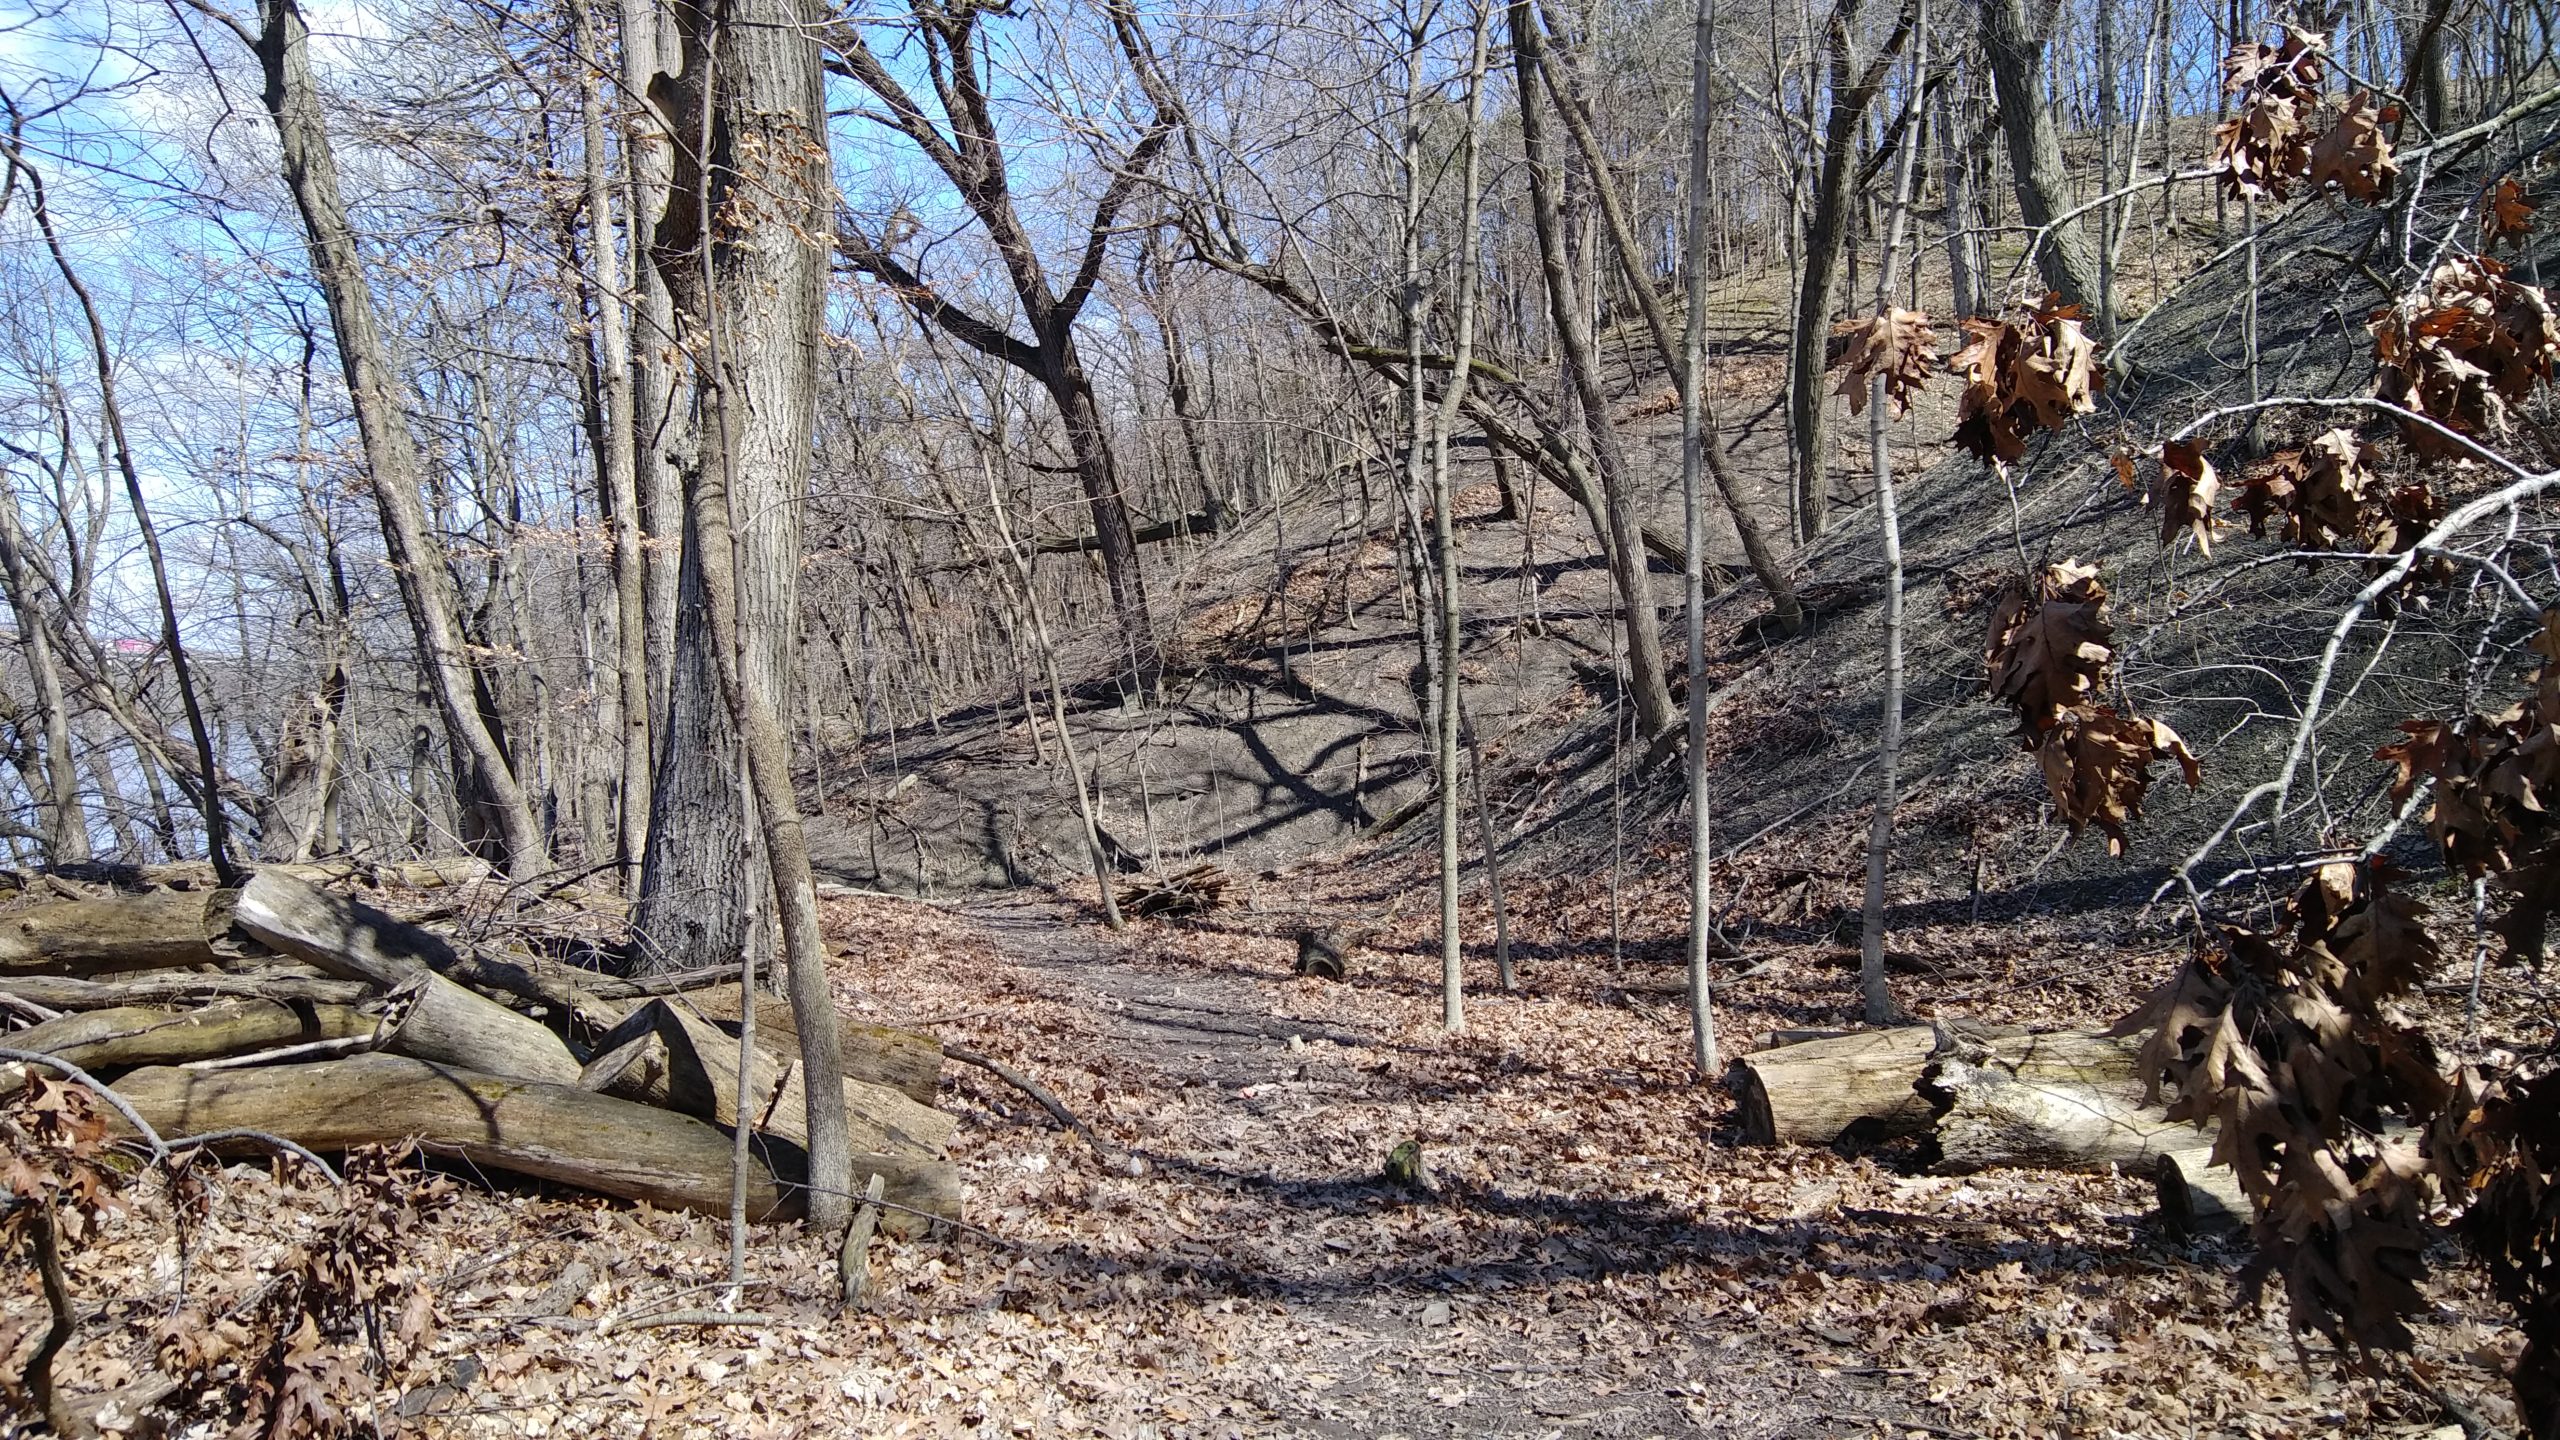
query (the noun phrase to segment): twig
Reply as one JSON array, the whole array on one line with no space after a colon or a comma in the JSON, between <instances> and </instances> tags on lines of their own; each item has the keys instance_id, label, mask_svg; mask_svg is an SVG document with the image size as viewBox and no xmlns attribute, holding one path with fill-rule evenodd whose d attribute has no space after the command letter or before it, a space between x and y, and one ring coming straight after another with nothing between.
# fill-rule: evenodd
<instances>
[{"instance_id":1,"label":"twig","mask_svg":"<svg viewBox=\"0 0 2560 1440\"><path fill-rule=\"evenodd\" d=\"M49 1008L7 993L0 990L0 1006L15 1010L30 1017L39 1023L59 1018L63 1012Z\"/></svg>"},{"instance_id":2,"label":"twig","mask_svg":"<svg viewBox=\"0 0 2560 1440\"><path fill-rule=\"evenodd\" d=\"M192 1135L167 1142L168 1149L173 1153L183 1150L202 1148L233 1140L255 1141L283 1154L300 1160L314 1167L334 1185L343 1185L342 1177L321 1156L294 1142L268 1132L242 1128L233 1128Z\"/></svg>"},{"instance_id":3,"label":"twig","mask_svg":"<svg viewBox=\"0 0 2560 1440\"><path fill-rule=\"evenodd\" d=\"M1027 1094L1044 1108L1061 1126L1074 1132L1112 1169L1128 1169L1132 1159L1101 1139L1048 1090L1008 1064L966 1047L945 1044L944 1053L948 1058L985 1069Z\"/></svg>"},{"instance_id":4,"label":"twig","mask_svg":"<svg viewBox=\"0 0 2560 1440\"><path fill-rule=\"evenodd\" d=\"M372 1034L316 1040L238 1055L183 1062L178 1068L195 1071L210 1071L255 1066L274 1061L319 1055L335 1055L368 1051L378 1043Z\"/></svg>"},{"instance_id":5,"label":"twig","mask_svg":"<svg viewBox=\"0 0 2560 1440\"><path fill-rule=\"evenodd\" d=\"M121 1116L148 1145L155 1163L165 1162L170 1149L157 1131L118 1093L77 1065L50 1054L11 1048L0 1048L0 1060L42 1065L53 1069L96 1094Z\"/></svg>"}]
</instances>

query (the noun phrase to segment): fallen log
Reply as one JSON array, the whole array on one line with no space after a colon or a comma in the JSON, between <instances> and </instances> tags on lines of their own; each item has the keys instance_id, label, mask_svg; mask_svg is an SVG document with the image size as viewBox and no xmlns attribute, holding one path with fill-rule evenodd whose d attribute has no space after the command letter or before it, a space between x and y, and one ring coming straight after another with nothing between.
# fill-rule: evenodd
<instances>
[{"instance_id":1,"label":"fallen log","mask_svg":"<svg viewBox=\"0 0 2560 1440\"><path fill-rule=\"evenodd\" d=\"M281 873L261 872L239 894L234 922L245 932L274 949L335 975L414 993L415 1006L390 1047L400 1053L488 1074L574 1086L582 1068L561 1039L540 1023L445 978L439 968L452 968L453 950L440 937L397 920L374 907L330 894Z\"/></svg>"},{"instance_id":2,"label":"fallen log","mask_svg":"<svg viewBox=\"0 0 2560 1440\"><path fill-rule=\"evenodd\" d=\"M290 1045L371 1035L381 1018L345 1004L290 1006L262 999L233 999L185 1010L154 1007L121 1007L68 1014L7 1036L9 1047L50 1054L94 1072L141 1066L171 1065L250 1053Z\"/></svg>"},{"instance_id":3,"label":"fallen log","mask_svg":"<svg viewBox=\"0 0 2560 1440\"><path fill-rule=\"evenodd\" d=\"M2159 1104L2147 1103L2138 1063L2140 1038L2063 1032L1960 1040L1952 1051L1931 1057L1916 1087L1929 1106L1943 1174L1997 1167L2102 1170L2114 1165L2145 1172L2160 1155L2194 1149L2198 1134L2190 1123L2167 1121Z\"/></svg>"},{"instance_id":4,"label":"fallen log","mask_svg":"<svg viewBox=\"0 0 2560 1440\"><path fill-rule=\"evenodd\" d=\"M238 1129L265 1131L322 1152L415 1138L432 1153L669 1208L721 1216L729 1209L732 1141L712 1127L688 1117L563 1086L522 1082L401 1056L374 1054L349 1059L212 1072L156 1067L128 1073L116 1089L150 1125L168 1137ZM749 1162L748 1215L757 1220L780 1218L798 1208L763 1161Z\"/></svg>"},{"instance_id":5,"label":"fallen log","mask_svg":"<svg viewBox=\"0 0 2560 1440\"><path fill-rule=\"evenodd\" d=\"M944 1052L938 1039L922 1032L862 1022L838 1010L843 1078L888 1086L927 1106L936 1103ZM782 1058L796 1060L799 1054L796 1020L786 998L758 991L755 1029L761 1047ZM740 1018L739 987L733 978L727 984L687 990L682 1002L733 1034Z\"/></svg>"},{"instance_id":6,"label":"fallen log","mask_svg":"<svg viewBox=\"0 0 2560 1440\"><path fill-rule=\"evenodd\" d=\"M489 862L465 855L396 862L371 862L343 856L308 862L266 864L255 867L258 874L274 874L313 883L353 880L379 888L435 889L474 883L495 873ZM208 886L218 883L213 866L207 861L185 861L138 868L131 876L142 884Z\"/></svg>"},{"instance_id":7,"label":"fallen log","mask_svg":"<svg viewBox=\"0 0 2560 1440\"><path fill-rule=\"evenodd\" d=\"M732 1176L732 1140L701 1120L567 1086L522 1082L385 1053L347 1059L214 1072L155 1067L128 1073L116 1088L146 1122L167 1136L254 1129L321 1151L415 1139L429 1152L622 1198L710 1215L727 1214ZM909 1215L958 1220L961 1214L957 1169L939 1158L858 1154L854 1158L854 1183L882 1175L886 1200ZM793 1218L802 1209L795 1155L775 1146L751 1156L747 1176L747 1214L757 1221Z\"/></svg>"},{"instance_id":8,"label":"fallen log","mask_svg":"<svg viewBox=\"0 0 2560 1440\"><path fill-rule=\"evenodd\" d=\"M807 1073L795 1057L785 1062L759 1054L744 1104L737 1084L741 1042L704 1020L667 1001L652 1001L647 1007L667 1056L670 1102L677 1109L724 1126L740 1125L804 1148L807 1142ZM859 1151L940 1157L957 1125L952 1117L890 1087L838 1077L837 1082L850 1124L852 1146Z\"/></svg>"},{"instance_id":9,"label":"fallen log","mask_svg":"<svg viewBox=\"0 0 2560 1440\"><path fill-rule=\"evenodd\" d=\"M1737 1091L1745 1141L1754 1144L1796 1143L1827 1146L1855 1128L1859 1139L1875 1140L1914 1134L1927 1130L1932 1119L1928 1103L1913 1090L1936 1043L1936 1033L1928 1026L1911 1026L1812 1040L1752 1053L1735 1061L1731 1082Z\"/></svg>"},{"instance_id":10,"label":"fallen log","mask_svg":"<svg viewBox=\"0 0 2560 1440\"><path fill-rule=\"evenodd\" d=\"M222 998L252 998L287 1004L354 1005L379 992L367 983L326 977L297 964L289 968L269 967L240 972L187 974L155 973L99 979L53 976L0 976L0 991L55 1010L77 1011Z\"/></svg>"},{"instance_id":11,"label":"fallen log","mask_svg":"<svg viewBox=\"0 0 2560 1440\"><path fill-rule=\"evenodd\" d=\"M234 892L158 890L37 905L0 918L0 973L87 976L109 971L159 969L216 963L220 959L213 942L229 928Z\"/></svg>"},{"instance_id":12,"label":"fallen log","mask_svg":"<svg viewBox=\"0 0 2560 1440\"><path fill-rule=\"evenodd\" d=\"M234 920L238 928L271 947L333 972L388 987L420 968L465 985L516 995L605 1029L620 1017L620 1010L604 1005L570 978L575 972L549 962L523 963L462 948L435 932L402 921L377 907L322 890L276 870L261 871L240 893Z\"/></svg>"}]
</instances>

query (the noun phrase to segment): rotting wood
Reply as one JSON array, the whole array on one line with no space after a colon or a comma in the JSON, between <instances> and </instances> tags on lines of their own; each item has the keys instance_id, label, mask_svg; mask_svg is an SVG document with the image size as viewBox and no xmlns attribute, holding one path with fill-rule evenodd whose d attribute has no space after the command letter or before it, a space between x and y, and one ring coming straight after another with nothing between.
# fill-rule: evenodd
<instances>
[{"instance_id":1,"label":"rotting wood","mask_svg":"<svg viewBox=\"0 0 2560 1440\"><path fill-rule=\"evenodd\" d=\"M169 968L216 963L220 959L213 942L230 927L233 892L159 890L37 905L0 918L0 973L90 976L104 972Z\"/></svg>"},{"instance_id":2,"label":"rotting wood","mask_svg":"<svg viewBox=\"0 0 2560 1440\"><path fill-rule=\"evenodd\" d=\"M432 1152L626 1199L711 1215L727 1213L731 1167L729 1139L711 1126L689 1117L560 1085L523 1082L386 1053L339 1060L210 1072L152 1066L124 1076L116 1089L154 1129L173 1135L240 1129L266 1131L323 1152L414 1138ZM761 1162L749 1174L749 1213L759 1220L789 1218L800 1204Z\"/></svg>"},{"instance_id":3,"label":"rotting wood","mask_svg":"<svg viewBox=\"0 0 2560 1440\"><path fill-rule=\"evenodd\" d=\"M11 1047L50 1054L93 1071L143 1066L168 1065L245 1054L291 1044L366 1036L376 1028L378 1017L348 1005L289 1005L261 999L233 999L189 1009L134 1006L75 1012L10 1035Z\"/></svg>"},{"instance_id":4,"label":"rotting wood","mask_svg":"<svg viewBox=\"0 0 2560 1440\"><path fill-rule=\"evenodd\" d=\"M326 893L288 876L262 871L240 894L234 923L260 942L330 973L391 989L415 986L417 1005L392 1045L400 1053L491 1074L568 1085L576 1084L581 1067L564 1043L545 1026L446 978L439 970L452 968L452 948L430 932L408 925L371 906Z\"/></svg>"},{"instance_id":5,"label":"rotting wood","mask_svg":"<svg viewBox=\"0 0 2560 1440\"><path fill-rule=\"evenodd\" d=\"M786 1064L759 1067L753 1079L754 1093L741 1105L737 1082L740 1041L668 1001L654 1001L646 1008L667 1051L671 1102L675 1108L725 1126L743 1123L763 1134L798 1145L806 1145L806 1073L795 1057ZM838 1078L856 1152L940 1156L956 1126L953 1118L887 1086Z\"/></svg>"}]
</instances>

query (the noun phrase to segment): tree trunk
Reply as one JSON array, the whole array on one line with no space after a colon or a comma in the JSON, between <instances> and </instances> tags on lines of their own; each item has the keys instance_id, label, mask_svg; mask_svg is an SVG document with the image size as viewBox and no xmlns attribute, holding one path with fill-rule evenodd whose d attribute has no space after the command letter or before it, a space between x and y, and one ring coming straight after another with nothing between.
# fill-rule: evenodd
<instances>
[{"instance_id":1,"label":"tree trunk","mask_svg":"<svg viewBox=\"0 0 2560 1440\"><path fill-rule=\"evenodd\" d=\"M42 767L22 767L22 774L37 805L47 863L57 866L79 864L92 858L72 747L71 723L60 671L49 637L51 626L39 606L38 588L25 554L26 538L19 524L15 491L0 484L0 582L4 582L27 669L34 682L43 732Z\"/></svg>"},{"instance_id":2,"label":"tree trunk","mask_svg":"<svg viewBox=\"0 0 2560 1440\"><path fill-rule=\"evenodd\" d=\"M321 648L319 684L314 691L290 697L277 743L268 792L261 802L260 859L284 863L305 863L329 844L326 821L336 786L341 750L341 718L347 702L349 682L345 661L346 632L336 617L316 615Z\"/></svg>"},{"instance_id":3,"label":"tree trunk","mask_svg":"<svg viewBox=\"0 0 2560 1440\"><path fill-rule=\"evenodd\" d=\"M1860 979L1864 1014L1869 1025L1884 1025L1898 1012L1886 983L1884 950L1891 835L1899 799L1899 774L1904 726L1903 553L1891 459L1887 381L1881 369L1869 381L1868 412L1871 465L1875 481L1885 574L1882 613L1884 672L1878 758L1881 775L1867 845ZM1899 251L1911 202L1915 163L1920 147L1928 47L1927 0L1918 0L1914 16L1905 134L1878 273L1874 313L1880 324L1891 312Z\"/></svg>"},{"instance_id":4,"label":"tree trunk","mask_svg":"<svg viewBox=\"0 0 2560 1440\"><path fill-rule=\"evenodd\" d=\"M650 813L651 721L647 658L646 558L642 540L634 416L633 363L615 229L600 80L604 65L588 0L571 0L570 12L581 63L580 103L591 274L590 293L597 334L596 379L600 390L602 431L594 445L600 508L610 527L612 546L614 674L620 713L613 855L625 897L638 897Z\"/></svg>"},{"instance_id":5,"label":"tree trunk","mask_svg":"<svg viewBox=\"0 0 2560 1440\"><path fill-rule=\"evenodd\" d=\"M1640 730L1649 740L1678 723L1669 698L1656 611L1632 496L1632 480L1611 419L1581 295L1566 257L1557 198L1557 169L1545 138L1536 97L1542 63L1541 33L1526 0L1511 0L1508 15L1521 101L1520 116L1530 182L1531 206L1562 368L1579 403L1599 471L1600 511L1593 517L1610 535L1609 562L1618 591L1628 634L1629 683Z\"/></svg>"},{"instance_id":6,"label":"tree trunk","mask_svg":"<svg viewBox=\"0 0 2560 1440\"><path fill-rule=\"evenodd\" d=\"M1695 357L1674 345L1668 318L1641 261L1641 252L1582 95L1552 67L1546 69L1558 112L1583 159L1630 293L1639 307L1665 367L1684 396L1695 388L1700 433L1713 438L1699 447L1699 458L1717 489L1753 573L1769 596L1779 634L1792 635L1802 628L1802 609L1795 588L1768 542L1756 516L1743 501L1727 466L1718 422L1703 390L1703 379L1693 388L1688 382L1692 368L1705 363L1703 340ZM1702 531L1692 529L1683 545L1682 569L1701 566ZM1695 116L1704 117L1708 91L1697 87L1692 99ZM1706 187L1703 172L1693 164L1691 184L1701 195ZM1689 263L1703 276L1703 241ZM1690 296L1692 313L1703 307L1703 290ZM1703 131L1694 131L1693 144L1703 144Z\"/></svg>"},{"instance_id":7,"label":"tree trunk","mask_svg":"<svg viewBox=\"0 0 2560 1440\"><path fill-rule=\"evenodd\" d=\"M1707 249L1710 221L1707 188L1709 165L1707 142L1711 98L1715 16L1714 0L1696 0L1693 35L1688 207L1685 240L1686 315L1682 362L1677 368L1681 404L1685 538L1685 635L1688 666L1686 780L1691 822L1688 849L1689 913L1687 959L1693 1065L1701 1082L1712 1079L1721 1065L1711 1006L1710 955L1713 924L1711 897L1711 813L1706 752L1707 686L1705 682L1703 473L1710 448L1703 391L1708 321Z\"/></svg>"},{"instance_id":8,"label":"tree trunk","mask_svg":"<svg viewBox=\"0 0 2560 1440\"><path fill-rule=\"evenodd\" d=\"M1895 30L1861 74L1852 74L1850 26L1863 0L1841 0L1829 20L1828 59L1831 96L1790 330L1789 431L1799 541L1808 540L1825 531L1830 500L1828 438L1829 400L1823 372L1834 290L1847 228L1851 184L1857 168L1856 145L1861 127L1893 59L1912 30L1909 1Z\"/></svg>"},{"instance_id":9,"label":"tree trunk","mask_svg":"<svg viewBox=\"0 0 2560 1440\"><path fill-rule=\"evenodd\" d=\"M418 661L468 788L460 803L477 809L500 838L497 855L519 879L541 872L547 861L541 834L506 754L482 718L469 659L457 634L455 596L441 551L430 532L421 496L427 471L407 427L403 398L380 329L369 282L349 218L308 52L309 32L298 0L260 0L257 48L264 78L263 99L277 128L283 173L300 215L314 277L323 292L369 471L383 538L417 647Z\"/></svg>"},{"instance_id":10,"label":"tree trunk","mask_svg":"<svg viewBox=\"0 0 2560 1440\"><path fill-rule=\"evenodd\" d=\"M676 361L678 343L673 307L665 278L645 256L649 225L666 211L674 172L674 117L665 107L672 95L659 80L681 69L682 56L663 0L619 0L622 95L630 120L622 135L634 296L631 320L632 470L639 524L648 542L643 558L644 664L652 766L669 724L684 530L678 476L693 447L691 418Z\"/></svg>"},{"instance_id":11,"label":"tree trunk","mask_svg":"<svg viewBox=\"0 0 2560 1440\"><path fill-rule=\"evenodd\" d=\"M738 0L715 12L681 6L685 72L672 87L688 132L698 136L656 228L651 257L666 279L696 369L702 408L700 464L687 476L685 505L704 622L680 636L680 647L705 654L744 760L807 1071L834 1076L843 1069L806 842L796 806L782 721L789 679L785 666L796 631L800 509L808 484L828 251L819 239L832 229L822 76L809 13L797 0ZM808 1093L809 1220L821 1230L840 1228L850 1216L851 1158L843 1106L817 1086ZM751 897L714 881L750 871L696 854L703 892L740 905ZM748 798L730 790L728 806L741 815Z\"/></svg>"},{"instance_id":12,"label":"tree trunk","mask_svg":"<svg viewBox=\"0 0 2560 1440\"><path fill-rule=\"evenodd\" d=\"M2046 23L2030 22L2025 0L1981 0L1981 36L1993 80L2022 220L2031 232L2040 232L2069 206L2068 172L2043 79ZM2083 306L2093 320L2112 311L2101 291L2093 245L2076 221L2044 237L2037 256L2044 283L2067 303Z\"/></svg>"},{"instance_id":13,"label":"tree trunk","mask_svg":"<svg viewBox=\"0 0 2560 1440\"><path fill-rule=\"evenodd\" d=\"M1154 665L1153 626L1139 553L1117 462L1070 328L1042 345L1039 379L1060 414L1081 488L1095 524L1094 536L1116 617L1121 621L1124 654L1141 689L1149 686Z\"/></svg>"}]
</instances>

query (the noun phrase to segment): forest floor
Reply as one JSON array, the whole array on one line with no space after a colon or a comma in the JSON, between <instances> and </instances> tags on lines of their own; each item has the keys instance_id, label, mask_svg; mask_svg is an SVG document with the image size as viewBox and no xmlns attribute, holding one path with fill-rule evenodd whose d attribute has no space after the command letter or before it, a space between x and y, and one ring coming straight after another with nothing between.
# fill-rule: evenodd
<instances>
[{"instance_id":1,"label":"forest floor","mask_svg":"<svg viewBox=\"0 0 2560 1440\"><path fill-rule=\"evenodd\" d=\"M862 1017L923 1027L1019 1066L1144 1167L1117 1173L1015 1089L965 1064L944 1072L972 1228L874 1248L875 1291L865 1314L839 1313L833 1248L791 1226L755 1232L743 1305L769 1321L726 1328L656 1325L642 1317L719 1302L727 1236L718 1222L473 1176L410 1240L407 1263L435 1282L433 1338L391 1378L388 1411L428 1435L899 1435L1753 1437L2462 1435L2417 1388L2298 1358L2278 1311L2241 1302L2237 1247L2175 1244L2152 1221L2147 1185L2114 1176L1920 1174L1894 1155L1738 1147L1722 1091L1690 1083L1684 1003L1662 930L1611 958L1604 883L1544 899L1555 923L1521 936L1522 989L1476 991L1463 1038L1440 1033L1436 957L1393 905L1341 984L1290 975L1301 917L1361 909L1414 877L1373 863L1302 872L1284 900L1268 880L1211 923L1105 932L1065 901L1031 893L949 906L872 898L828 902L841 1003ZM116 1221L73 1261L74 1290L105 1312L89 1321L68 1382L94 1392L135 1373L108 1333L146 1334L184 1274L199 1289L254 1286L320 1212L255 1166L232 1166L185 1256L155 1219ZM1905 1002L1925 1011L1959 985L2058 1025L2119 1012L2147 978L2141 965L2069 965L2063 936L2019 923L1911 937L1944 973L1903 977ZM2499 1428L2513 1337L2460 1271L2437 1283L2412 1374ZM1757 953L1719 997L1730 1051L1777 1027L1836 1020L1851 986L1824 946ZM1380 1177L1388 1152L1410 1138L1427 1150L1438 1193L1401 1190ZM1629 917L1660 916L1651 896L1629 893Z\"/></svg>"}]
</instances>

